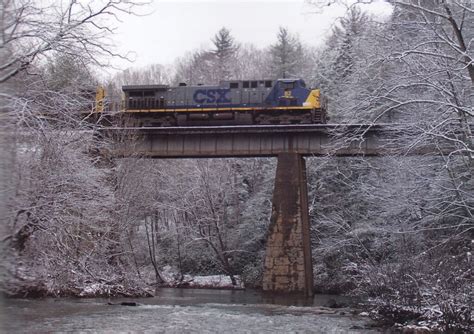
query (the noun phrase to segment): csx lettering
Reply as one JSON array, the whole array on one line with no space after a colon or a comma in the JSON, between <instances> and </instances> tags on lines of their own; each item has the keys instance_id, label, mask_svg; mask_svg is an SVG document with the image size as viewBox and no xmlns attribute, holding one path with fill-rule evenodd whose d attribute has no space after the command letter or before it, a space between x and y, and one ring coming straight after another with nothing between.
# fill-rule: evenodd
<instances>
[{"instance_id":1,"label":"csx lettering","mask_svg":"<svg viewBox=\"0 0 474 334\"><path fill-rule=\"evenodd\" d=\"M207 103L229 103L232 101L227 97L227 93L231 92L230 91L230 89L200 89L195 91L193 98L195 102L200 104Z\"/></svg>"}]
</instances>

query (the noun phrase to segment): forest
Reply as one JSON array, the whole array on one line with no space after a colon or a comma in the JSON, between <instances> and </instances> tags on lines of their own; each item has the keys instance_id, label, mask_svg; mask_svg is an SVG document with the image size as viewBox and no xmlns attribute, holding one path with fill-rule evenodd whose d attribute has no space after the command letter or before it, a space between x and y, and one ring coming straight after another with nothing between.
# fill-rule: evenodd
<instances>
[{"instance_id":1,"label":"forest","mask_svg":"<svg viewBox=\"0 0 474 334\"><path fill-rule=\"evenodd\" d=\"M335 21L330 34L320 48L304 44L296 33L282 26L268 48L236 40L226 26L209 37L211 47L191 50L170 65L155 64L140 68L129 67L104 80L97 69L108 65L108 59L119 57L109 36L114 32L106 20L142 8L147 3L119 0L96 1L88 6L72 1L60 8L29 0L1 0L0 69L0 202L1 236L0 289L6 296L92 296L109 295L148 296L159 286L187 286L186 276L227 275L234 284L260 289L276 162L275 158L148 160L136 154L119 160L93 155L94 147L110 145L89 135L95 126L81 117L81 112L91 108L91 93L102 84L112 97L120 96L122 84L213 84L225 79L303 78L308 86L320 88L329 99L330 124L391 123L405 134L394 143L401 150L398 156L362 157L306 157L315 290L319 293L344 294L365 297L371 310L370 316L391 323L416 322L447 332L467 332L472 324L472 247L474 243L474 143L472 134L474 109L474 4L469 0L387 0L392 6L391 15L382 19L370 15L358 3L371 1L324 0L325 6L347 3L347 14ZM451 154L412 156L406 153L428 142L441 146L446 142L456 148ZM311 1L315 8L323 9L321 1ZM351 138L334 138L343 143Z\"/></svg>"}]
</instances>

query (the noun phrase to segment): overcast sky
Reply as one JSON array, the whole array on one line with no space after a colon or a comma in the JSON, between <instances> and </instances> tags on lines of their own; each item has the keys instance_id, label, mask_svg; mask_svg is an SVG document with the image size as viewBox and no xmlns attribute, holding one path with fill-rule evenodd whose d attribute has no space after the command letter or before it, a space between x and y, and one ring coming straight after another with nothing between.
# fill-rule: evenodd
<instances>
[{"instance_id":1,"label":"overcast sky","mask_svg":"<svg viewBox=\"0 0 474 334\"><path fill-rule=\"evenodd\" d=\"M129 63L119 62L115 64L122 69L129 67L142 67L152 63L170 64L178 57L182 56L188 51L203 47L211 47L211 39L221 27L225 26L230 30L236 41L243 43L251 43L261 47L267 46L275 42L278 26L285 26L292 32L298 34L304 43L316 46L321 43L330 31L335 19L343 15L345 8L336 6L328 6L321 12L310 6L303 0L282 0L278 1L262 0L257 1L243 0L217 0L213 1L195 0L191 1L177 0L156 0L147 10L152 14L145 16L124 18L120 25L116 39L122 52L130 51L134 52L135 63ZM389 13L389 6L381 0L376 0L376 4L370 5L370 11L378 15Z\"/></svg>"}]
</instances>

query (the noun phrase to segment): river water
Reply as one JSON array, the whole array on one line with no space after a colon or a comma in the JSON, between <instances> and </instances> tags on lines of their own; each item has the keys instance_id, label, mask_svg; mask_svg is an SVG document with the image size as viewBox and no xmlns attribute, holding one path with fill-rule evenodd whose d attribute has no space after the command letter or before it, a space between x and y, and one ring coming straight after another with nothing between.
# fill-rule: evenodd
<instances>
[{"instance_id":1,"label":"river water","mask_svg":"<svg viewBox=\"0 0 474 334\"><path fill-rule=\"evenodd\" d=\"M351 315L350 308L330 308L323 306L335 302L341 305L348 302L340 297L317 295L312 299L299 298L295 296L281 296L265 294L257 291L242 291L187 289L161 289L154 298L74 299L61 298L35 299L4 299L1 315L1 333L62 333L67 332L98 333L128 333L132 332L149 333L304 333L378 333L377 329L371 328L368 318ZM123 306L119 303L134 301L139 306Z\"/></svg>"}]
</instances>

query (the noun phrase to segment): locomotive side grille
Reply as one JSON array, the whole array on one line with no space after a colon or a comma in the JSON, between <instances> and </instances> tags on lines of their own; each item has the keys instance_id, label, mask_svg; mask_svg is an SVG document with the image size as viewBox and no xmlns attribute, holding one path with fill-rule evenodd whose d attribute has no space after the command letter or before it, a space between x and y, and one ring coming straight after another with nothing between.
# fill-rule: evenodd
<instances>
[{"instance_id":1,"label":"locomotive side grille","mask_svg":"<svg viewBox=\"0 0 474 334\"><path fill-rule=\"evenodd\" d=\"M165 107L165 100L166 99L162 98L157 99L153 97L146 97L142 98L130 98L127 102L127 108L132 110L145 109L164 109Z\"/></svg>"}]
</instances>

